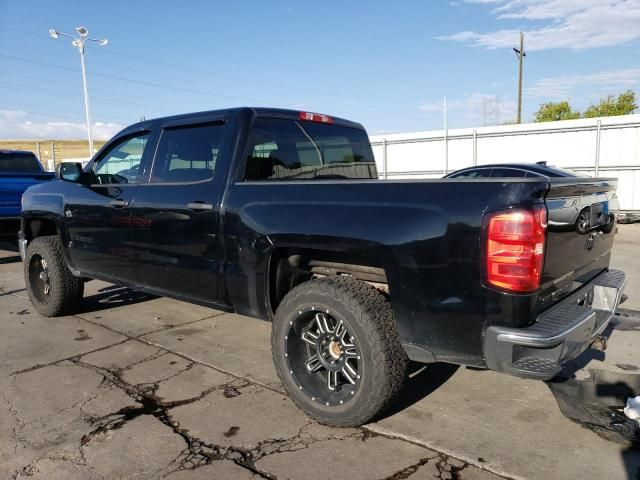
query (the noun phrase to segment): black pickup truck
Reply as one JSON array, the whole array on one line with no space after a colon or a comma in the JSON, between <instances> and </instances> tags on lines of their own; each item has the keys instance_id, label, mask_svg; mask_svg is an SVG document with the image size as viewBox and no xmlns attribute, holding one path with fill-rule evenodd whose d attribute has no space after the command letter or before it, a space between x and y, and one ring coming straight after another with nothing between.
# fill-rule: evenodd
<instances>
[{"instance_id":1,"label":"black pickup truck","mask_svg":"<svg viewBox=\"0 0 640 480\"><path fill-rule=\"evenodd\" d=\"M496 178L381 181L378 177L367 134L360 124L325 115L276 109L240 108L149 120L128 127L106 144L83 170L79 164L63 164L57 172L58 181L32 187L24 194L20 238L27 288L35 308L46 317L72 313L82 301L84 281L95 278L162 295L272 321L272 356L285 389L303 410L326 424L342 426L363 424L387 407L403 385L408 359L425 363L439 361L491 369L530 378L549 379L559 372L563 363L581 354L605 328L620 300L626 278L623 272L608 269L618 206L615 180L599 178ZM588 212L588 228L577 228L574 220L579 212Z\"/></svg>"}]
</instances>

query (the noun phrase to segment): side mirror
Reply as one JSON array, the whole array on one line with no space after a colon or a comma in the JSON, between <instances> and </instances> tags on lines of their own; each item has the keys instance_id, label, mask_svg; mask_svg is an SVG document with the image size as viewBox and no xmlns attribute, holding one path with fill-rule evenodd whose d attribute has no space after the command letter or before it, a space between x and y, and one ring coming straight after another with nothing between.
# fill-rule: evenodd
<instances>
[{"instance_id":1,"label":"side mirror","mask_svg":"<svg viewBox=\"0 0 640 480\"><path fill-rule=\"evenodd\" d=\"M57 165L55 173L56 179L61 180L72 182L76 182L82 174L83 172L81 163L69 162L63 162Z\"/></svg>"}]
</instances>

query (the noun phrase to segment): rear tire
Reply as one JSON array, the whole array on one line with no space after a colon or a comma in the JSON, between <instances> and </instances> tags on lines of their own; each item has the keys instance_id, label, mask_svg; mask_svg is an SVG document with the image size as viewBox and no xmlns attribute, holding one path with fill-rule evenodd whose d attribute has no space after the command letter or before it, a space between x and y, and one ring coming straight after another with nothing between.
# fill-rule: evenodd
<instances>
[{"instance_id":1,"label":"rear tire","mask_svg":"<svg viewBox=\"0 0 640 480\"><path fill-rule=\"evenodd\" d=\"M43 236L33 240L27 248L24 262L25 282L29 296L34 307L41 315L48 317L59 316L75 312L81 304L84 291L84 283L81 279L74 276L68 268L63 253L62 243L57 236Z\"/></svg>"},{"instance_id":2,"label":"rear tire","mask_svg":"<svg viewBox=\"0 0 640 480\"><path fill-rule=\"evenodd\" d=\"M278 307L272 329L272 354L279 377L291 398L303 411L323 424L341 427L359 426L380 414L398 394L406 376L407 358L400 341L390 303L378 290L366 283L347 277L331 277L305 282L290 291Z\"/></svg>"}]
</instances>

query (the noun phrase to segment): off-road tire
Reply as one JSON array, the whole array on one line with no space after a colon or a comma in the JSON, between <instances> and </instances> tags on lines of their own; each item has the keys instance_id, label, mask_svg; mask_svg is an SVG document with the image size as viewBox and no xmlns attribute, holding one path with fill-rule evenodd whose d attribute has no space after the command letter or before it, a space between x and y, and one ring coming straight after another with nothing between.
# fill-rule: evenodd
<instances>
[{"instance_id":1,"label":"off-road tire","mask_svg":"<svg viewBox=\"0 0 640 480\"><path fill-rule=\"evenodd\" d=\"M396 397L405 380L408 360L400 341L391 304L385 296L369 284L344 276L336 276L311 280L297 286L286 295L277 309L272 328L272 354L278 375L290 397L306 413L323 424L340 427L351 427L358 426L380 415ZM310 397L296 381L285 350L291 324L301 311L309 309L336 312L343 320L356 339L362 359L362 375L357 389L351 398L342 405L336 404L329 406Z\"/></svg>"},{"instance_id":2,"label":"off-road tire","mask_svg":"<svg viewBox=\"0 0 640 480\"><path fill-rule=\"evenodd\" d=\"M63 246L58 236L41 236L30 242L26 251L24 263L25 282L29 296L35 309L43 316L52 317L74 313L79 307L82 301L84 290L84 284L83 280L73 275L67 266L63 253ZM50 290L47 298L43 300L34 290L37 286L31 284L29 270L33 257L45 259L49 273Z\"/></svg>"}]
</instances>

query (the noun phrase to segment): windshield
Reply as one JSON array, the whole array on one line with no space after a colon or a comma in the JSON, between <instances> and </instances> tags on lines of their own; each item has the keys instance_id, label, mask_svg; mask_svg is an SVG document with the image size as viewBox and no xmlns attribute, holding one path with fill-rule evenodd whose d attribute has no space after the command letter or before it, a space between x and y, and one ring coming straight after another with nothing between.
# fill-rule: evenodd
<instances>
[{"instance_id":1,"label":"windshield","mask_svg":"<svg viewBox=\"0 0 640 480\"><path fill-rule=\"evenodd\" d=\"M325 179L329 178L352 179L369 179L378 178L375 162L369 141L365 131L361 129L330 124L267 118L258 118L254 123L250 137L245 176L246 181Z\"/></svg>"},{"instance_id":2,"label":"windshield","mask_svg":"<svg viewBox=\"0 0 640 480\"><path fill-rule=\"evenodd\" d=\"M0 153L0 172L34 173L42 173L42 169L38 160L33 154L13 153Z\"/></svg>"}]
</instances>

